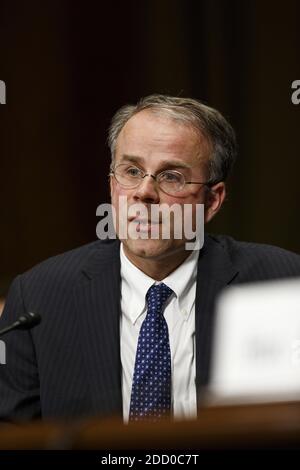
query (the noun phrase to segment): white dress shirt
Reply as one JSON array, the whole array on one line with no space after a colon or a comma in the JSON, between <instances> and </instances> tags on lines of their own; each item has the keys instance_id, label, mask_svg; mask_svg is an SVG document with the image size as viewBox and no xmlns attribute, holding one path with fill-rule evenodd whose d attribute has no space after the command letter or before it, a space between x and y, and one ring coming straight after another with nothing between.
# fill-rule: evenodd
<instances>
[{"instance_id":1,"label":"white dress shirt","mask_svg":"<svg viewBox=\"0 0 300 470\"><path fill-rule=\"evenodd\" d=\"M164 311L164 315L168 326L171 355L172 391L172 403L174 419L189 419L197 416L196 387L195 380L196 376L195 363L195 302L197 267L199 250L194 250L188 257L177 269L161 281L171 288L174 292L167 303ZM144 273L128 260L123 250L123 244L121 243L120 253L121 261L121 305L122 313L120 321L120 337L122 376L123 418L126 423L128 420L133 376L138 338L140 329L147 312L146 294L151 285L159 283Z\"/></svg>"}]
</instances>

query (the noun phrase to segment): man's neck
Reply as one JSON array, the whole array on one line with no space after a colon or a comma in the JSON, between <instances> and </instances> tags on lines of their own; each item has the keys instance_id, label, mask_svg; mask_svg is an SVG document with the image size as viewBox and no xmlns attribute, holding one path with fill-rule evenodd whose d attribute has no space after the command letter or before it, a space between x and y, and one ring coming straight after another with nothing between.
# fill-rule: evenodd
<instances>
[{"instance_id":1,"label":"man's neck","mask_svg":"<svg viewBox=\"0 0 300 470\"><path fill-rule=\"evenodd\" d=\"M123 245L124 253L129 260L134 265L148 276L157 281L160 281L164 279L182 264L191 252L186 250L181 251L175 254L177 255L172 254L161 259L153 259L140 257L135 255L127 249L125 245Z\"/></svg>"}]
</instances>

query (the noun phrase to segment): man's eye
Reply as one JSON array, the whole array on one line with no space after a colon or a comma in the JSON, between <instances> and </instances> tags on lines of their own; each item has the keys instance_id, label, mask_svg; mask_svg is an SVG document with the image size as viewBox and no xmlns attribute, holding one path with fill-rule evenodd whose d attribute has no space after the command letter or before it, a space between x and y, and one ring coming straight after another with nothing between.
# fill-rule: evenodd
<instances>
[{"instance_id":1,"label":"man's eye","mask_svg":"<svg viewBox=\"0 0 300 470\"><path fill-rule=\"evenodd\" d=\"M181 180L180 175L177 174L172 172L164 172L162 176L162 179L167 182L177 182Z\"/></svg>"},{"instance_id":2,"label":"man's eye","mask_svg":"<svg viewBox=\"0 0 300 470\"><path fill-rule=\"evenodd\" d=\"M136 177L140 175L140 170L138 168L134 167L128 167L125 171L126 175L134 177Z\"/></svg>"}]
</instances>

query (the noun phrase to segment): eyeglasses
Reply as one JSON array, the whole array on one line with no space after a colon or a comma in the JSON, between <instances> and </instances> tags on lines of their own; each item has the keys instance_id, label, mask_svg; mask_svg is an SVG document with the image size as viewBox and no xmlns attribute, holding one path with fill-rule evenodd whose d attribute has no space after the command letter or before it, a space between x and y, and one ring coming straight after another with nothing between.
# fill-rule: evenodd
<instances>
[{"instance_id":1,"label":"eyeglasses","mask_svg":"<svg viewBox=\"0 0 300 470\"><path fill-rule=\"evenodd\" d=\"M213 182L200 182L186 181L184 175L178 171L174 170L165 170L161 172L156 176L145 172L138 167L128 164L120 164L110 171L110 175L113 175L118 183L124 188L133 189L139 186L144 178L147 176L151 176L157 183L160 189L166 193L173 194L182 191L187 184L199 184L208 186L212 186Z\"/></svg>"}]
</instances>

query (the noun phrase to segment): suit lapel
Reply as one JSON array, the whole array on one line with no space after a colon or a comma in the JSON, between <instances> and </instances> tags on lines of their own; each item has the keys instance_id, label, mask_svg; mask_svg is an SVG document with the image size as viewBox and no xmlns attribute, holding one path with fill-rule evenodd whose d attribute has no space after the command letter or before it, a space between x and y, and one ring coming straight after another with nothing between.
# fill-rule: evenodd
<instances>
[{"instance_id":1,"label":"suit lapel","mask_svg":"<svg viewBox=\"0 0 300 470\"><path fill-rule=\"evenodd\" d=\"M76 303L79 320L82 352L86 367L86 379L90 389L94 414L105 414L109 415L122 414L121 376L119 328L120 310L120 270L119 241L105 241L98 244L96 248L83 271L84 275L75 290Z\"/></svg>"},{"instance_id":2,"label":"suit lapel","mask_svg":"<svg viewBox=\"0 0 300 470\"><path fill-rule=\"evenodd\" d=\"M98 248L88 261L83 271L84 275L75 290L75 298L79 322L82 351L86 366L86 379L90 386L94 414L122 414L121 374L119 321L121 312L120 299L120 268L119 241L114 241L99 242ZM231 261L228 252L216 239L208 236L199 256L195 307L196 315L196 384L198 392L198 405L201 399L201 389L208 383L212 340L214 304L217 296L224 287L232 282L238 273Z\"/></svg>"},{"instance_id":3,"label":"suit lapel","mask_svg":"<svg viewBox=\"0 0 300 470\"><path fill-rule=\"evenodd\" d=\"M231 261L228 252L217 239L207 236L203 247L199 255L197 281L195 309L196 337L196 381L198 400L198 406L201 402L201 387L205 386L209 379L209 375L214 317L213 315L216 299L221 290L231 283L238 273Z\"/></svg>"}]
</instances>

